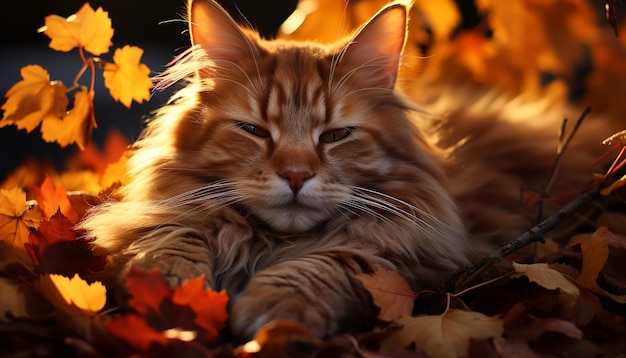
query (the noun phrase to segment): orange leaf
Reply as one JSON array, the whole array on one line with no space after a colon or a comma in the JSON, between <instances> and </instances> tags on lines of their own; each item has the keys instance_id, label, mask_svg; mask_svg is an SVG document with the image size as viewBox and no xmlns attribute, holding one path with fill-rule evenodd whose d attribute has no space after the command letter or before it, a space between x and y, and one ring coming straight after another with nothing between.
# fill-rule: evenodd
<instances>
[{"instance_id":1,"label":"orange leaf","mask_svg":"<svg viewBox=\"0 0 626 358\"><path fill-rule=\"evenodd\" d=\"M127 167L128 155L125 153L121 155L121 156L117 162L108 165L105 171L100 179L100 185L103 190L109 189L116 184L125 184L127 180Z\"/></svg>"},{"instance_id":2,"label":"orange leaf","mask_svg":"<svg viewBox=\"0 0 626 358\"><path fill-rule=\"evenodd\" d=\"M14 124L20 129L24 129L29 133L44 120L49 118L54 119L62 117L69 102L65 93L65 86L59 81L55 81L51 82L48 72L40 66L36 65L27 65L20 70L22 80L12 86L6 94L7 102L1 107L4 111L4 115L0 123L0 127Z\"/></svg>"},{"instance_id":3,"label":"orange leaf","mask_svg":"<svg viewBox=\"0 0 626 358\"><path fill-rule=\"evenodd\" d=\"M211 341L217 338L219 332L225 325L228 315L227 309L228 297L226 291L217 292L210 290L205 290L204 285L205 280L203 276L192 280L187 281L180 287L175 288L172 297L172 301L176 304L184 306L189 306L197 315L194 322L205 330L207 340Z\"/></svg>"},{"instance_id":4,"label":"orange leaf","mask_svg":"<svg viewBox=\"0 0 626 358\"><path fill-rule=\"evenodd\" d=\"M373 275L361 274L356 277L370 293L376 306L380 308L378 316L381 320L391 321L396 319L403 315L411 315L416 294L413 292L404 278L396 272L383 269L377 269Z\"/></svg>"},{"instance_id":5,"label":"orange leaf","mask_svg":"<svg viewBox=\"0 0 626 358\"><path fill-rule=\"evenodd\" d=\"M62 119L54 118L48 118L43 121L41 129L43 139L49 142L56 142L63 147L75 142L82 151L90 140L92 130L97 126L95 120L93 109L93 93L83 86L80 92L76 93L74 99L74 108L68 112Z\"/></svg>"},{"instance_id":6,"label":"orange leaf","mask_svg":"<svg viewBox=\"0 0 626 358\"><path fill-rule=\"evenodd\" d=\"M35 206L34 202L27 202L25 192L21 189L17 187L9 190L0 189L0 256L7 256L2 254L5 247L15 252L12 255L25 262L32 262L24 247L24 243L28 242L29 228L37 228L41 219L41 213L38 207Z\"/></svg>"},{"instance_id":7,"label":"orange leaf","mask_svg":"<svg viewBox=\"0 0 626 358\"><path fill-rule=\"evenodd\" d=\"M139 63L143 52L141 48L127 45L120 49L116 49L113 57L114 63L106 63L103 74L105 87L109 89L112 97L116 100L120 102L128 108L134 99L138 103L149 100L150 96L150 89L154 86L149 76L150 70L145 64Z\"/></svg>"},{"instance_id":8,"label":"orange leaf","mask_svg":"<svg viewBox=\"0 0 626 358\"><path fill-rule=\"evenodd\" d=\"M95 11L87 2L77 13L66 18L56 15L50 15L45 18L45 26L39 30L51 39L49 46L53 49L59 51L66 52L70 51L76 47L83 47L87 51L95 55L100 55L109 51L109 48L112 44L111 39L114 33L108 13L100 7Z\"/></svg>"},{"instance_id":9,"label":"orange leaf","mask_svg":"<svg viewBox=\"0 0 626 358\"><path fill-rule=\"evenodd\" d=\"M580 285L586 288L591 288L597 286L596 281L606 262L609 256L609 237L614 235L605 228L600 228L593 234L589 240L586 240L581 243L582 259L582 270L577 279Z\"/></svg>"},{"instance_id":10,"label":"orange leaf","mask_svg":"<svg viewBox=\"0 0 626 358\"><path fill-rule=\"evenodd\" d=\"M42 211L45 217L49 218L59 210L73 223L77 223L79 218L77 213L74 209L68 197L67 190L61 185L57 186L47 174L41 186L34 188L35 196Z\"/></svg>"}]
</instances>

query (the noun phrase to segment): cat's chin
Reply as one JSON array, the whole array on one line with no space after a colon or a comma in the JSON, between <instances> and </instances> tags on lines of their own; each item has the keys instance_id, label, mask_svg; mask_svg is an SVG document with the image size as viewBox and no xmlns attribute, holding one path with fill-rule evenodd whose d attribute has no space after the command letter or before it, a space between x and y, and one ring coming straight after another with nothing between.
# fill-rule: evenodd
<instances>
[{"instance_id":1,"label":"cat's chin","mask_svg":"<svg viewBox=\"0 0 626 358\"><path fill-rule=\"evenodd\" d=\"M257 212L256 215L260 218L270 227L278 232L291 234L309 231L313 229L329 219L329 215L327 213L301 207L291 207L287 208L265 209Z\"/></svg>"}]
</instances>

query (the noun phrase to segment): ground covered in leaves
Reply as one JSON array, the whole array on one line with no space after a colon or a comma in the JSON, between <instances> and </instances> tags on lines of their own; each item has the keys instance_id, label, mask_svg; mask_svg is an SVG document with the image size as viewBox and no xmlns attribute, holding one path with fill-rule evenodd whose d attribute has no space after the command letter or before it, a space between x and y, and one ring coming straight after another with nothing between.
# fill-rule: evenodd
<instances>
[{"instance_id":1,"label":"ground covered in leaves","mask_svg":"<svg viewBox=\"0 0 626 358\"><path fill-rule=\"evenodd\" d=\"M115 189L124 184L128 144L122 135L113 132L101 150L89 141L96 124L93 103L93 80L99 70L112 97L126 106L149 99L149 69L140 63L142 49L128 45L116 51L111 62L99 57L109 52L113 32L107 11L86 4L72 17L48 16L41 31L51 39L50 47L61 52L77 51L83 64L73 84L66 87L38 65L24 66L21 80L6 95L0 127L13 126L30 132L39 127L43 139L64 146L75 144L81 149L59 169L34 158L13 172L0 185L0 355L5 356L136 356L277 357L285 356L330 357L381 357L544 356L567 357L622 356L626 350L626 208L623 171L626 142L624 133L615 135L606 150L614 167L596 176L585 206L600 208L598 216L581 218L582 230L556 243L549 232L541 232L528 254L498 257L450 278L440 290L413 292L399 275L385 270L359 277L380 309L380 324L371 332L339 334L320 340L295 322L275 322L262 328L251 342L234 342L228 334L228 294L204 289L202 277L171 289L158 272L131 270L126 279L127 292L120 294L103 273L110 258L98 254L75 228L88 208L114 196ZM613 1L607 1L608 23L592 9L588 0L557 0L475 1L486 22L469 30L453 32L462 20L453 1L416 1L412 18L424 15L432 24L431 62L419 72L426 82L459 81L516 94L598 108L626 124L626 86L626 45ZM338 10L365 17L381 4L374 0L357 2ZM408 51L424 37L414 22ZM305 24L291 36L307 37ZM329 3L323 16L337 15ZM69 108L68 92L75 92L73 107ZM86 85L82 83L84 73L92 73Z\"/></svg>"}]
</instances>

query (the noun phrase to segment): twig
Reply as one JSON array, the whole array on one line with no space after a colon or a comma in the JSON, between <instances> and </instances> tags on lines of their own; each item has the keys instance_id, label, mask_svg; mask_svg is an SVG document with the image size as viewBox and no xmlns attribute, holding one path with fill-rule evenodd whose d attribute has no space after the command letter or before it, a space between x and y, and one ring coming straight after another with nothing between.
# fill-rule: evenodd
<instances>
[{"instance_id":1,"label":"twig","mask_svg":"<svg viewBox=\"0 0 626 358\"><path fill-rule=\"evenodd\" d=\"M540 222L543 218L543 203L546 198L549 198L549 192L553 184L562 157L571 142L575 136L580 126L592 108L587 106L576 121L573 127L566 136L566 132L568 120L567 118L564 119L561 128L558 142L557 153L553 165L540 194L539 205L536 218L536 222Z\"/></svg>"},{"instance_id":2,"label":"twig","mask_svg":"<svg viewBox=\"0 0 626 358\"><path fill-rule=\"evenodd\" d=\"M544 242L544 234L551 230L564 220L575 213L596 198L599 194L599 186L583 193L563 207L554 214L528 230L523 234L501 246L501 248L488 256L470 268L454 275L453 280L449 283L448 287L455 291L463 288L495 263L500 261L505 257L523 247L535 242Z\"/></svg>"}]
</instances>

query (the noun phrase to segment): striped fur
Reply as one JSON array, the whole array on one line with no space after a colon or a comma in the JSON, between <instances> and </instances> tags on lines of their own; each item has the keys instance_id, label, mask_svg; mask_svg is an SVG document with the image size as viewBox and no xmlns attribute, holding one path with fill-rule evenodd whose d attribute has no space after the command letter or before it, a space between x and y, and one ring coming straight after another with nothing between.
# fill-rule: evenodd
<instances>
[{"instance_id":1,"label":"striped fur","mask_svg":"<svg viewBox=\"0 0 626 358\"><path fill-rule=\"evenodd\" d=\"M446 139L425 136L424 122L411 120L419 110L394 90L406 25L406 6L398 4L388 5L354 35L334 45L262 40L252 31L240 29L221 7L209 0L190 0L189 15L193 46L162 75L161 87L184 79L189 83L173 97L172 103L160 110L135 146L129 165L129 183L120 191L121 201L112 201L94 208L82 225L100 248L112 256L115 268L124 272L130 265L162 271L173 285L204 274L208 288L227 289L232 299L231 325L236 335L248 339L265 322L283 318L299 320L320 336L341 330L364 329L373 322L376 312L369 295L354 276L382 267L400 272L416 290L440 284L451 272L469 264L488 247L480 238L501 228L476 229L484 223L478 218L469 235L456 203L470 207L477 194L458 191L475 188L463 181L463 174L446 150L435 147ZM489 221L490 225L501 223L506 235L521 229L522 216L498 209L508 219ZM501 198L511 200L510 191Z\"/></svg>"}]
</instances>

